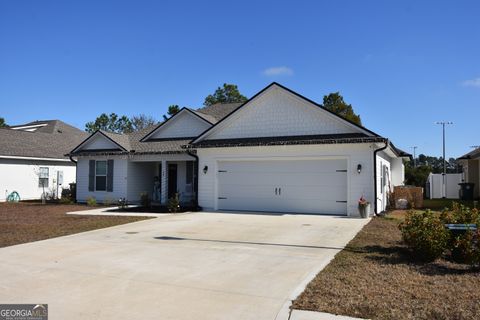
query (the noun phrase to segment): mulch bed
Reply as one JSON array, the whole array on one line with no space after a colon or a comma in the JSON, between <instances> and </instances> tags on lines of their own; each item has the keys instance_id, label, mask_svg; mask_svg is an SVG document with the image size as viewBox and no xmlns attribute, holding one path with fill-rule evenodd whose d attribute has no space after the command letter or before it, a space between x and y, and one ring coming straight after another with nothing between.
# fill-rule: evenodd
<instances>
[{"instance_id":1,"label":"mulch bed","mask_svg":"<svg viewBox=\"0 0 480 320\"><path fill-rule=\"evenodd\" d=\"M122 208L111 209L107 211L110 212L133 212L152 213L171 213L168 208L167 206L152 206L148 207L142 206L136 206L134 207L129 207L121 209ZM181 206L177 211L177 213L180 213L192 211L198 211L198 208L191 206L193 207L187 207Z\"/></svg>"},{"instance_id":2,"label":"mulch bed","mask_svg":"<svg viewBox=\"0 0 480 320\"><path fill-rule=\"evenodd\" d=\"M477 319L480 314L480 271L467 266L440 259L432 263L424 263L414 260L402 242L398 225L404 216L404 212L396 211L383 218L374 218L323 271L319 273L300 296L293 303L293 309L310 310L370 319Z\"/></svg>"},{"instance_id":3,"label":"mulch bed","mask_svg":"<svg viewBox=\"0 0 480 320\"><path fill-rule=\"evenodd\" d=\"M0 203L0 247L4 247L29 242L67 235L92 230L148 219L145 217L94 216L65 215L66 212L93 209L84 205L43 204L32 202L21 202L19 203Z\"/></svg>"}]
</instances>

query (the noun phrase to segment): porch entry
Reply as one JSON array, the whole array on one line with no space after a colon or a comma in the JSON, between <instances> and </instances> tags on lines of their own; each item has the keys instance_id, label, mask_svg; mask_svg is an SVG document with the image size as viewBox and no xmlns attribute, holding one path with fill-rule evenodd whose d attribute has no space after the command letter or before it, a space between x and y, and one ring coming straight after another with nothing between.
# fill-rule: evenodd
<instances>
[{"instance_id":1,"label":"porch entry","mask_svg":"<svg viewBox=\"0 0 480 320\"><path fill-rule=\"evenodd\" d=\"M194 161L168 161L166 162L160 162L156 167L153 178L153 184L152 197L153 203L158 205L167 203L170 198L174 197L177 192L179 195L180 203L189 204L195 199L194 188L194 180L196 177L196 166ZM165 168L161 167L165 163Z\"/></svg>"},{"instance_id":2,"label":"porch entry","mask_svg":"<svg viewBox=\"0 0 480 320\"><path fill-rule=\"evenodd\" d=\"M168 199L173 198L178 191L177 183L178 171L178 167L176 163L172 163L168 164L168 179L167 177L168 183Z\"/></svg>"}]
</instances>

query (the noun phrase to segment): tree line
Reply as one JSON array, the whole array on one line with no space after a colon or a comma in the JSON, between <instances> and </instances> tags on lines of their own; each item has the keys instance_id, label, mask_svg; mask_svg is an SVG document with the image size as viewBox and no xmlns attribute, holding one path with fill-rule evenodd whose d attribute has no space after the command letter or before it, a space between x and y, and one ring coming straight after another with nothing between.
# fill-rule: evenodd
<instances>
[{"instance_id":1,"label":"tree line","mask_svg":"<svg viewBox=\"0 0 480 320\"><path fill-rule=\"evenodd\" d=\"M409 161L405 162L405 185L412 185L421 187L425 187L428 177L429 173L443 173L443 164L444 162L442 157L437 157L421 154L413 161ZM459 162L454 158L449 158L446 162L446 173L458 173L462 172L462 168ZM414 165L416 162L416 166Z\"/></svg>"}]
</instances>

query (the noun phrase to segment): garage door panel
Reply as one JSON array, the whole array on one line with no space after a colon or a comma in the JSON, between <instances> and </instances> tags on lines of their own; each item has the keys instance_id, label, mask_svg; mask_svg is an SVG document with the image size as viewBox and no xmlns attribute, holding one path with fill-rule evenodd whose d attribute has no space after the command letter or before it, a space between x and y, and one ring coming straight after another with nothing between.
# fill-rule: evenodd
<instances>
[{"instance_id":1,"label":"garage door panel","mask_svg":"<svg viewBox=\"0 0 480 320\"><path fill-rule=\"evenodd\" d=\"M271 198L274 193L274 188L270 185L259 185L261 184L254 185L250 185L246 184L242 185L240 184L236 185L232 184L223 185L220 193L220 197L228 198L239 197L266 197Z\"/></svg>"},{"instance_id":2,"label":"garage door panel","mask_svg":"<svg viewBox=\"0 0 480 320\"><path fill-rule=\"evenodd\" d=\"M289 199L311 199L326 200L345 201L347 198L347 193L344 186L314 186L310 187L296 186L291 186L287 186L281 187L281 192L282 198Z\"/></svg>"},{"instance_id":3,"label":"garage door panel","mask_svg":"<svg viewBox=\"0 0 480 320\"><path fill-rule=\"evenodd\" d=\"M346 175L343 173L306 173L293 173L289 172L287 173L282 173L279 180L279 184L302 185L310 185L308 186L316 185L327 186L334 185L346 187Z\"/></svg>"},{"instance_id":4,"label":"garage door panel","mask_svg":"<svg viewBox=\"0 0 480 320\"><path fill-rule=\"evenodd\" d=\"M218 163L218 209L231 210L266 211L309 213L346 214L347 186L347 159L333 159L329 160L299 160L251 161L222 161Z\"/></svg>"},{"instance_id":5,"label":"garage door panel","mask_svg":"<svg viewBox=\"0 0 480 320\"><path fill-rule=\"evenodd\" d=\"M225 185L248 184L252 184L252 174L254 175L256 180L256 184L262 184L262 182L266 183L270 185L280 183L278 179L278 173L272 173L250 172L218 172L218 179Z\"/></svg>"},{"instance_id":6,"label":"garage door panel","mask_svg":"<svg viewBox=\"0 0 480 320\"><path fill-rule=\"evenodd\" d=\"M327 201L323 200L314 199L305 203L305 200L293 199L282 199L278 205L284 210L281 212L298 212L298 208L302 208L302 213L325 214L334 214L345 215L345 203L328 200Z\"/></svg>"},{"instance_id":7,"label":"garage door panel","mask_svg":"<svg viewBox=\"0 0 480 320\"><path fill-rule=\"evenodd\" d=\"M282 210L282 203L272 203L270 198L264 198L256 199L253 202L251 197L235 197L227 200L218 200L219 204L219 210L240 210L262 212L260 211L271 212L288 212Z\"/></svg>"}]
</instances>

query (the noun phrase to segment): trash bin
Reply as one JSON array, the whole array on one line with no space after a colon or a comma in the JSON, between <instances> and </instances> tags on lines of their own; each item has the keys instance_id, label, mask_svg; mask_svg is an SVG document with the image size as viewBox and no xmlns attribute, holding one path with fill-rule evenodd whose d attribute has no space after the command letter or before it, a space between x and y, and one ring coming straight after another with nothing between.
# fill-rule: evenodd
<instances>
[{"instance_id":1,"label":"trash bin","mask_svg":"<svg viewBox=\"0 0 480 320\"><path fill-rule=\"evenodd\" d=\"M465 183L459 183L460 187L460 199L463 200L473 200L473 197L474 183L469 183L463 182Z\"/></svg>"}]
</instances>

